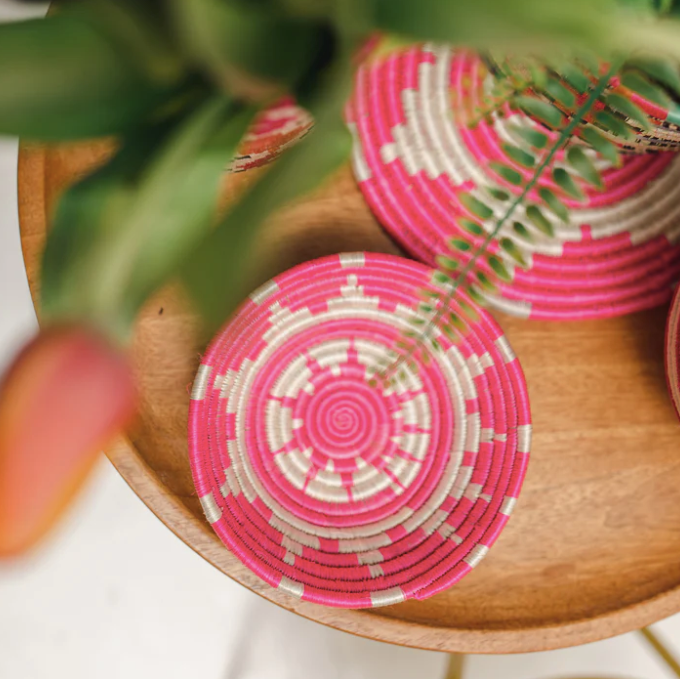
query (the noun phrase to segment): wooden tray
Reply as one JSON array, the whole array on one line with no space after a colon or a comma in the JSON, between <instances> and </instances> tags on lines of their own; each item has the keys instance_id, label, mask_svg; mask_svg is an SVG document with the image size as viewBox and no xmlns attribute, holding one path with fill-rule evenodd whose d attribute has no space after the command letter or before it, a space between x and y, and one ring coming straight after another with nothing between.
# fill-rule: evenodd
<instances>
[{"instance_id":1,"label":"wooden tray","mask_svg":"<svg viewBox=\"0 0 680 679\"><path fill-rule=\"evenodd\" d=\"M663 364L663 337L666 309L605 321L555 324L499 318L522 362L528 381L535 428L534 442L527 480L515 514L488 558L457 586L425 602L412 601L372 612L330 609L298 601L265 585L223 547L204 520L192 486L186 444L188 389L200 359L195 320L175 291L166 290L150 303L141 317L133 354L142 393L139 421L107 454L115 466L148 507L187 544L230 577L277 604L324 624L379 640L439 651L481 653L529 652L581 644L632 630L680 611L680 429L666 393ZM265 229L248 285L252 286L300 261L335 252L361 249L398 252L368 212L347 167L316 195L278 215ZM38 288L38 260L45 236L46 216L61 188L107 155L107 145L21 150L19 166L19 202L22 239L29 281L34 298Z\"/></svg>"}]
</instances>

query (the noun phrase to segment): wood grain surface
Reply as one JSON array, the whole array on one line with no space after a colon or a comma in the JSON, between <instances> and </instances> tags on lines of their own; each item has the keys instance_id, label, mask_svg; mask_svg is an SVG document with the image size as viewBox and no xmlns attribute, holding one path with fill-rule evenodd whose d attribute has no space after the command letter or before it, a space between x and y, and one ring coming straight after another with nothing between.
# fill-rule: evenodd
<instances>
[{"instance_id":1,"label":"wood grain surface","mask_svg":"<svg viewBox=\"0 0 680 679\"><path fill-rule=\"evenodd\" d=\"M524 489L510 523L486 559L458 585L428 601L409 602L371 612L336 610L294 600L264 584L223 547L204 519L192 485L186 443L188 392L202 350L195 319L177 290L168 288L151 300L140 317L133 355L140 388L140 408L137 423L107 452L112 463L151 510L188 545L229 576L268 599L303 616L346 631L393 643L449 652L496 653L537 651L585 643L631 630L680 611L680 430L666 392L663 363L663 342L666 308L616 319L555 324L498 316L527 374L534 425L532 456ZM264 229L243 293L294 264L320 255L360 249L398 253L370 214L347 167L314 196L277 214ZM21 231L28 278L35 300L39 286L39 259L55 198L66 185L107 156L108 144L21 149L19 168L19 200ZM236 185L253 179L253 175L233 179Z\"/></svg>"}]
</instances>

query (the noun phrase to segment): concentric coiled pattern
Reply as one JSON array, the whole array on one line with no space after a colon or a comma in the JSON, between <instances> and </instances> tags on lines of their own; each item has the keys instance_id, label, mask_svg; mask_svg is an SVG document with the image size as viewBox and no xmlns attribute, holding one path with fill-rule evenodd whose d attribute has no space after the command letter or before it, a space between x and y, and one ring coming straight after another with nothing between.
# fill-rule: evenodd
<instances>
[{"instance_id":1,"label":"concentric coiled pattern","mask_svg":"<svg viewBox=\"0 0 680 679\"><path fill-rule=\"evenodd\" d=\"M522 189L509 184L490 167L494 161L511 165L528 181L533 173L508 157L502 143L517 142L516 125L537 126L528 117L508 109L490 125L484 122L472 128L457 118L473 119L475 107L484 104L485 71L479 58L468 53L454 54L449 48L425 46L394 54L359 69L355 94L348 110L349 125L356 137L354 161L355 175L368 202L383 226L413 255L432 266L438 254L447 253L449 238L459 235L478 246L482 240L461 229L460 217L472 217L460 199L460 194L469 190L494 210L494 216L481 225L489 232L509 205L488 194L487 185L502 186L513 196ZM585 205L567 198L546 172L538 186L554 190L570 208L570 222L564 223L545 209L556 236L547 237L532 225L521 205L498 234L515 242L529 268L523 270L493 242L488 250L504 257L513 281L500 284L500 292L490 300L498 308L518 316L555 319L613 316L655 306L670 298L673 283L680 277L680 158L675 152L627 156L619 169L600 163L606 187L602 193L583 185L587 198ZM532 235L532 243L518 236L512 224L521 221ZM564 158L559 154L555 164L560 167ZM540 202L535 190L529 197Z\"/></svg>"},{"instance_id":2,"label":"concentric coiled pattern","mask_svg":"<svg viewBox=\"0 0 680 679\"><path fill-rule=\"evenodd\" d=\"M455 583L482 558L506 522L517 497L526 467L531 429L525 384L519 363L495 322L485 312L457 346L440 335L441 349L386 387L372 379L380 359L389 355L414 314L420 289L432 285L432 270L410 261L379 255L350 254L317 260L281 275L254 293L212 344L203 359L193 388L190 415L190 454L195 483L207 517L225 544L267 583L307 600L335 606L364 607L395 603L410 597L425 598Z\"/></svg>"}]
</instances>

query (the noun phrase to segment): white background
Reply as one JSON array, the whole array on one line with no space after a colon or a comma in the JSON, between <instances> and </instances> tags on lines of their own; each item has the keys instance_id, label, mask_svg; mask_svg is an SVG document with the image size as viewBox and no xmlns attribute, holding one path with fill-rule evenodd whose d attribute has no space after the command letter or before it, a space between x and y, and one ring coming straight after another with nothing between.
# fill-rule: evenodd
<instances>
[{"instance_id":1,"label":"white background","mask_svg":"<svg viewBox=\"0 0 680 679\"><path fill-rule=\"evenodd\" d=\"M444 676L446 656L364 640L303 620L255 596L215 570L171 534L135 496L104 458L87 488L60 527L38 551L12 564L0 564L0 679L156 679L318 679L434 679ZM574 649L533 655L470 657L466 664L465 679L529 679L601 675L647 679L669 679L673 676L634 634ZM16 191L17 142L0 139L0 367L6 363L20 344L36 327L25 276L19 242ZM44 6L0 0L0 21L44 12ZM654 627L680 656L680 615Z\"/></svg>"}]
</instances>

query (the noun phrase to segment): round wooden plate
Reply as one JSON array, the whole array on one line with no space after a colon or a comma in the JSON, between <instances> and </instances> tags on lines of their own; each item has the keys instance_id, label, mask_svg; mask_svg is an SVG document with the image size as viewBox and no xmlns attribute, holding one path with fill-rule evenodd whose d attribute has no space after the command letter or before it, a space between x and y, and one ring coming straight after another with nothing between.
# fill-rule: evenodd
<instances>
[{"instance_id":1,"label":"round wooden plate","mask_svg":"<svg viewBox=\"0 0 680 679\"><path fill-rule=\"evenodd\" d=\"M187 453L186 434L190 384L198 364L201 347L194 318L177 291L168 288L149 303L140 319L133 353L142 397L138 421L107 455L149 508L188 545L239 583L287 609L336 628L385 641L439 651L479 653L500 653L538 651L590 642L641 627L680 610L680 428L665 390L663 359L665 308L618 319L555 324L498 317L524 366L530 393L535 431L531 461L524 489L509 525L487 559L457 586L425 602L412 601L372 612L330 609L294 600L264 584L224 548L205 521L192 484ZM294 264L321 255L350 250L398 251L372 218L346 167L314 196L274 217L264 230L245 291ZM19 202L22 239L29 281L35 299L39 287L38 266L48 215L61 188L106 157L110 147L104 144L43 149L22 148L19 166ZM251 181L253 174L229 180Z\"/></svg>"}]
</instances>

